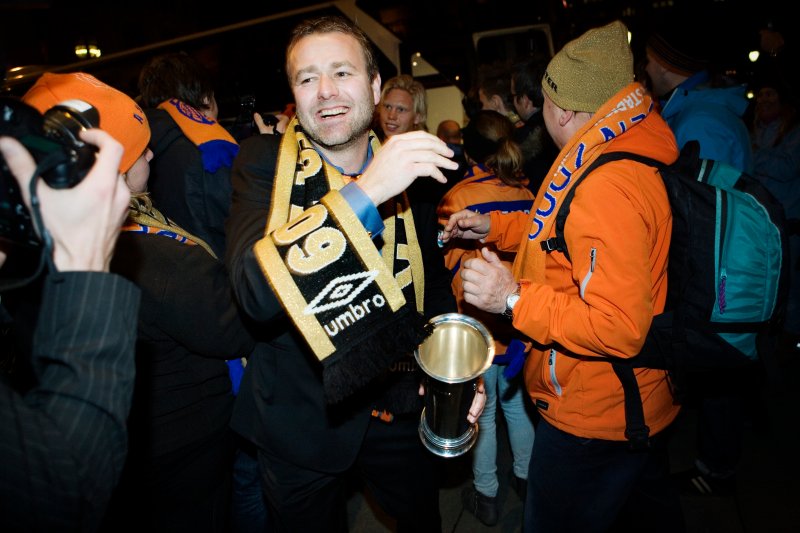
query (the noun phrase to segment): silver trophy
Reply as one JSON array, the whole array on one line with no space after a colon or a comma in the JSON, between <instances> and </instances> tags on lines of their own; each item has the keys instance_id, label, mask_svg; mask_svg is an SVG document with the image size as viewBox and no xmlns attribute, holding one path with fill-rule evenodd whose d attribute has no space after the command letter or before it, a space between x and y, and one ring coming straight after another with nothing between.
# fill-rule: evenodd
<instances>
[{"instance_id":1,"label":"silver trophy","mask_svg":"<svg viewBox=\"0 0 800 533\"><path fill-rule=\"evenodd\" d=\"M430 321L434 328L432 333L415 351L415 357L419 365L427 375L425 381L425 403L419 427L420 438L428 450L441 457L454 457L466 453L477 441L478 423L470 424L466 419L477 388L478 378L491 366L494 355L494 342L492 336L480 321L459 313L450 313L434 317Z\"/></svg>"}]
</instances>

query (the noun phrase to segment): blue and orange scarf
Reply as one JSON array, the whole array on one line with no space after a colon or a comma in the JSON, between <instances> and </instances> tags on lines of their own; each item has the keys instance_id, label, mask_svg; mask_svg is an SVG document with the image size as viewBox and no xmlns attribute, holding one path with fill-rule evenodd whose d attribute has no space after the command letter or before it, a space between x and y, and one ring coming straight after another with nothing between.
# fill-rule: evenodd
<instances>
[{"instance_id":1,"label":"blue and orange scarf","mask_svg":"<svg viewBox=\"0 0 800 533\"><path fill-rule=\"evenodd\" d=\"M238 151L239 147L233 137L217 122L206 117L196 109L181 101L173 98L157 106L166 111L176 123L187 138L195 144L201 152L204 169L209 172L214 173L221 167L230 167Z\"/></svg>"},{"instance_id":2,"label":"blue and orange scarf","mask_svg":"<svg viewBox=\"0 0 800 533\"><path fill-rule=\"evenodd\" d=\"M530 281L544 283L546 253L541 249L540 242L548 238L553 227L560 202L571 189L580 173L608 147L608 142L639 124L655 107L651 96L639 82L633 82L622 89L599 109L574 137L574 141L562 148L558 158L551 168L536 197L531 215L528 237L522 241L515 260L513 271L516 279L521 279L523 272L531 273Z\"/></svg>"}]
</instances>

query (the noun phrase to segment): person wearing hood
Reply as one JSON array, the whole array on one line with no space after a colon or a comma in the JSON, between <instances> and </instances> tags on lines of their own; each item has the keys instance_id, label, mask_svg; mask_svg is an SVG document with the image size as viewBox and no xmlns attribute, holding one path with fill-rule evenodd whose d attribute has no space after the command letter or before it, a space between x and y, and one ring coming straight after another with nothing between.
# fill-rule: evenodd
<instances>
[{"instance_id":1,"label":"person wearing hood","mask_svg":"<svg viewBox=\"0 0 800 533\"><path fill-rule=\"evenodd\" d=\"M749 105L746 95L746 86L714 87L712 83L710 54L705 51L705 47L697 38L697 33L688 31L679 26L674 25L659 30L650 36L646 44L647 63L645 68L649 78L651 91L658 98L661 114L675 135L679 148L694 139L700 142L700 157L725 162L743 171L749 171L754 167L748 130L742 117Z\"/></svg>"},{"instance_id":2,"label":"person wearing hood","mask_svg":"<svg viewBox=\"0 0 800 533\"><path fill-rule=\"evenodd\" d=\"M647 62L646 69L654 94L658 96L662 115L674 134L680 149L692 139L700 142L700 157L723 162L745 172L752 172L754 163L748 129L742 117L748 106L744 86L714 87L711 82L709 53L699 39L700 33L674 23L651 35L646 44ZM692 468L675 474L676 481L684 493L709 495L731 494L735 488L735 473L742 446L741 428L744 397L739 391L746 390L742 385L750 382L753 368L745 367L724 372L705 373L690 393L697 404L700 420L697 431L698 455Z\"/></svg>"}]
</instances>

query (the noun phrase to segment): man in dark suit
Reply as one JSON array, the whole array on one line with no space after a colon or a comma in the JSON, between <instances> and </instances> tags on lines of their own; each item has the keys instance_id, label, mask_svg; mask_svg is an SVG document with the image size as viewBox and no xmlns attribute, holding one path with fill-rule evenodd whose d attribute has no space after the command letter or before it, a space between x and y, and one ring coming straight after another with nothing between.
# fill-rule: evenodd
<instances>
[{"instance_id":1,"label":"man in dark suit","mask_svg":"<svg viewBox=\"0 0 800 533\"><path fill-rule=\"evenodd\" d=\"M83 140L101 148L90 173L72 189L56 190L41 182L37 187L42 221L51 239L42 239L41 254L51 267L44 280L43 295L29 360L34 376L33 386L22 389L8 376L0 376L0 512L3 531L96 531L122 468L127 449L126 419L131 403L134 373L134 349L139 291L130 281L108 273L111 254L127 209L129 192L117 168L124 149L104 131L90 130L82 134ZM18 182L29 212L31 203L28 184L36 166L28 153L14 138L0 138L0 153ZM0 266L8 267L17 251L8 239L0 238ZM7 287L9 279L0 275L0 287ZM1 352L7 353L10 347L3 344ZM2 178L13 179L8 172Z\"/></svg>"},{"instance_id":2,"label":"man in dark suit","mask_svg":"<svg viewBox=\"0 0 800 533\"><path fill-rule=\"evenodd\" d=\"M424 448L417 433L421 410L419 369L411 353L425 336L425 319L456 308L437 241L434 204L410 204L403 191L418 178L445 181L440 168L455 169L451 151L442 140L421 130L394 136L381 147L370 128L381 85L376 59L366 35L345 18L325 17L301 23L293 32L287 53L287 73L298 111L281 139L258 135L243 142L232 171L234 192L230 217L226 225L228 248L226 260L241 307L260 325L262 340L248 364L232 418L232 428L256 445L270 511L278 531L346 531L346 474L355 469L363 476L379 504L397 521L398 531L441 531L433 455ZM477 395L467 420L474 422L482 409L482 395Z\"/></svg>"}]
</instances>

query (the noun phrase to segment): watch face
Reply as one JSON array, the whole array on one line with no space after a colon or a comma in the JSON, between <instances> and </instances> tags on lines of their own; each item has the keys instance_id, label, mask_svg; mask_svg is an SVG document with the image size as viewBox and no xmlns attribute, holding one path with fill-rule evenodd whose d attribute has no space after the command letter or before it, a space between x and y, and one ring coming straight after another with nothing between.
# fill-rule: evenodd
<instances>
[{"instance_id":1,"label":"watch face","mask_svg":"<svg viewBox=\"0 0 800 533\"><path fill-rule=\"evenodd\" d=\"M520 295L516 293L512 293L507 297L506 304L506 308L504 312L505 315L510 317L513 309L520 297Z\"/></svg>"}]
</instances>

